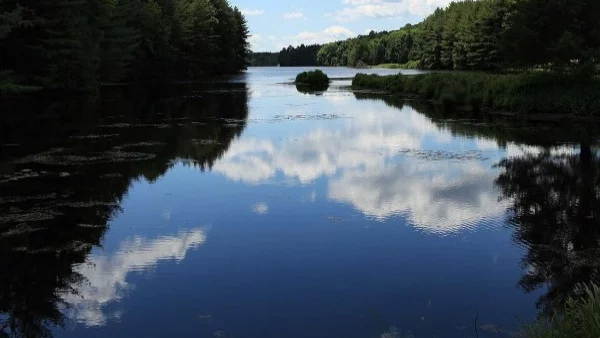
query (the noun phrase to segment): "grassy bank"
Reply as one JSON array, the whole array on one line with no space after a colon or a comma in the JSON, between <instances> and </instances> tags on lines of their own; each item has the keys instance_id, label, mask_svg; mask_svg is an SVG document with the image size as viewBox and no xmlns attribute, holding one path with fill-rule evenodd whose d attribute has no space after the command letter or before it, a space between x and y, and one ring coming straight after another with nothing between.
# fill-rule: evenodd
<instances>
[{"instance_id":1,"label":"grassy bank","mask_svg":"<svg viewBox=\"0 0 600 338\"><path fill-rule=\"evenodd\" d=\"M446 106L477 110L492 110L499 111L503 110L524 113L548 113L567 114L579 116L600 116L600 81L596 79L583 80L568 76L542 73L495 74L481 73L436 73L429 74L406 76L400 75L384 76L357 74L352 83L353 89L363 89L384 91L395 94L415 95L424 100L433 100Z\"/></svg>"},{"instance_id":2,"label":"grassy bank","mask_svg":"<svg viewBox=\"0 0 600 338\"><path fill-rule=\"evenodd\" d=\"M379 64L371 67L373 68L377 68L398 69L418 69L419 63L418 61L410 61L408 62L403 64L395 63L391 63Z\"/></svg>"},{"instance_id":3,"label":"grassy bank","mask_svg":"<svg viewBox=\"0 0 600 338\"><path fill-rule=\"evenodd\" d=\"M564 309L556 314L552 319L539 322L528 327L526 336L529 338L583 338L600 337L600 290L596 285L590 288L586 288L584 297L576 300L570 298L566 303Z\"/></svg>"}]
</instances>

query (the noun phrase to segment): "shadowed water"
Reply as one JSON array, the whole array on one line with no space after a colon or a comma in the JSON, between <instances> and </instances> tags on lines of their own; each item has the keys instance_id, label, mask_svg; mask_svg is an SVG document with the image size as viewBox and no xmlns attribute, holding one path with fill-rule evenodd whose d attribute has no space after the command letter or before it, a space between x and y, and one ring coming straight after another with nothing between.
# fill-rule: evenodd
<instances>
[{"instance_id":1,"label":"shadowed water","mask_svg":"<svg viewBox=\"0 0 600 338\"><path fill-rule=\"evenodd\" d=\"M140 89L116 87L104 88L99 97L62 100L49 97L0 101L3 116L0 133L0 336L29 337L183 336L211 337L516 337L522 324L554 309L565 297L577 294L577 284L598 281L600 175L597 126L568 123L545 124L445 112L431 105L384 96L353 93L346 88L355 70L341 68L324 70L336 80L324 91L307 91L288 84L301 69L253 68L246 74L217 83Z\"/></svg>"}]
</instances>

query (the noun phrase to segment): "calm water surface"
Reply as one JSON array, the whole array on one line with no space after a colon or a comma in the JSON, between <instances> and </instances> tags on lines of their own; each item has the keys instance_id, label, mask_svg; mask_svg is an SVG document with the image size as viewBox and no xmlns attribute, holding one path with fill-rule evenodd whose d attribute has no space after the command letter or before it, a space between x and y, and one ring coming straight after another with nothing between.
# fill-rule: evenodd
<instances>
[{"instance_id":1,"label":"calm water surface","mask_svg":"<svg viewBox=\"0 0 600 338\"><path fill-rule=\"evenodd\" d=\"M289 83L301 69L255 68L229 82L143 91L106 87L101 98L64 101L47 98L8 100L2 104L0 175L0 333L26 337L405 337L518 337L520 325L551 309L580 282L597 280L600 228L598 219L600 178L596 128L473 118L455 118L433 106L348 91L349 80L334 81L325 93L302 93ZM341 78L354 75L354 69L325 69L330 76ZM374 70L392 75L397 70Z\"/></svg>"}]
</instances>

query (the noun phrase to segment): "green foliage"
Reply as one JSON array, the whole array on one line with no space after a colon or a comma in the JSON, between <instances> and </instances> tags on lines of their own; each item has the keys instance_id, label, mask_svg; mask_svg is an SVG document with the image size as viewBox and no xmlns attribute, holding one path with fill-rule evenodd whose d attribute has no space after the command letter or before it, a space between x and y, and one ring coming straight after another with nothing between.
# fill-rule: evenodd
<instances>
[{"instance_id":1,"label":"green foliage","mask_svg":"<svg viewBox=\"0 0 600 338\"><path fill-rule=\"evenodd\" d=\"M542 320L526 328L527 336L533 338L561 338L565 337L576 338L581 338L600 337L600 288L595 286L585 288L583 297L577 299L569 298L561 311L556 313L550 320Z\"/></svg>"},{"instance_id":2,"label":"green foliage","mask_svg":"<svg viewBox=\"0 0 600 338\"><path fill-rule=\"evenodd\" d=\"M403 64L393 63L380 64L373 66L373 68L377 68L398 69L417 69L419 65L417 61L410 61L408 62Z\"/></svg>"},{"instance_id":3,"label":"green foliage","mask_svg":"<svg viewBox=\"0 0 600 338\"><path fill-rule=\"evenodd\" d=\"M277 66L279 63L279 53L261 52L259 53L252 53L250 59L250 66L258 67L265 66Z\"/></svg>"},{"instance_id":4,"label":"green foliage","mask_svg":"<svg viewBox=\"0 0 600 338\"><path fill-rule=\"evenodd\" d=\"M373 31L367 35L361 35L356 38L330 43L322 46L317 53L317 60L320 65L333 66L353 66L351 67L393 63L402 64L409 63L415 39L416 26L407 25L398 31L389 32L385 31L377 33Z\"/></svg>"},{"instance_id":5,"label":"green foliage","mask_svg":"<svg viewBox=\"0 0 600 338\"><path fill-rule=\"evenodd\" d=\"M549 0L523 0L514 2L512 7L511 24L505 36L504 44L506 57L516 67L528 68L532 66L543 66L561 70L569 70L591 63L598 64L600 55L600 2L593 0L577 0L573 1Z\"/></svg>"},{"instance_id":6,"label":"green foliage","mask_svg":"<svg viewBox=\"0 0 600 338\"><path fill-rule=\"evenodd\" d=\"M600 80L594 80L583 82L576 78L564 75L540 72L511 74L468 73L442 73L406 76L402 75L383 76L359 74L353 79L352 86L356 89L370 89L387 91L393 93L417 95L423 100L434 100L449 106L469 106L476 111L485 108L497 110L507 110L526 113L559 113L583 116L600 115L600 98L597 94L600 90Z\"/></svg>"},{"instance_id":7,"label":"green foliage","mask_svg":"<svg viewBox=\"0 0 600 338\"><path fill-rule=\"evenodd\" d=\"M320 86L329 84L330 80L328 76L321 70L318 69L313 71L306 71L301 73L297 75L295 82L296 84L309 85L313 85Z\"/></svg>"},{"instance_id":8,"label":"green foliage","mask_svg":"<svg viewBox=\"0 0 600 338\"><path fill-rule=\"evenodd\" d=\"M249 52L247 21L239 10L230 6L227 0L9 0L0 2L0 71L11 71L13 84L72 90L94 90L101 82L160 81L175 79L199 78L217 75L237 73L247 68Z\"/></svg>"},{"instance_id":9,"label":"green foliage","mask_svg":"<svg viewBox=\"0 0 600 338\"><path fill-rule=\"evenodd\" d=\"M597 73L600 55L600 2L593 0L466 0L453 2L446 8L439 8L418 25L408 25L396 31L375 33L326 44L318 51L317 60L320 65L335 66L355 66L360 63L370 65L385 63L417 63L421 69L484 70L547 68L590 76Z\"/></svg>"},{"instance_id":10,"label":"green foliage","mask_svg":"<svg viewBox=\"0 0 600 338\"><path fill-rule=\"evenodd\" d=\"M290 46L284 49L279 53L279 57L278 61L280 66L317 66L317 53L321 46L319 45L311 45L305 46L303 43L301 46L295 47Z\"/></svg>"}]
</instances>

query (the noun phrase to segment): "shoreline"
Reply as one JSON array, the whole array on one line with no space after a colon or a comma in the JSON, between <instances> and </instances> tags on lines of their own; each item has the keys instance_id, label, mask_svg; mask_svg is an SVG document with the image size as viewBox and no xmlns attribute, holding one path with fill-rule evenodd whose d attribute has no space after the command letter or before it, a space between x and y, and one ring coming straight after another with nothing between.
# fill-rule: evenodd
<instances>
[{"instance_id":1,"label":"shoreline","mask_svg":"<svg viewBox=\"0 0 600 338\"><path fill-rule=\"evenodd\" d=\"M431 73L407 76L401 74L383 76L377 75L357 74L353 80L351 88L355 92L387 94L434 103L449 109L487 114L498 114L530 117L539 120L573 119L578 120L597 120L600 116L600 83L599 79L593 78L583 80L572 76L544 73L495 74L483 73Z\"/></svg>"}]
</instances>

